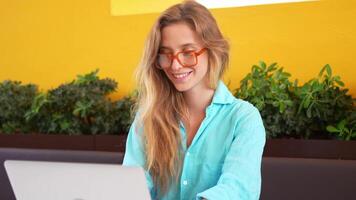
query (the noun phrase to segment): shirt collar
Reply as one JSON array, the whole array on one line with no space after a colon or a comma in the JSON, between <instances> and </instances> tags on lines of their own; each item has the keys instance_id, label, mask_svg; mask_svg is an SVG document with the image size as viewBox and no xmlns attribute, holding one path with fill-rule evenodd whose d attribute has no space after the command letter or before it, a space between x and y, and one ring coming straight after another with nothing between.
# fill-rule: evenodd
<instances>
[{"instance_id":1,"label":"shirt collar","mask_svg":"<svg viewBox=\"0 0 356 200\"><path fill-rule=\"evenodd\" d=\"M222 80L219 80L217 88L214 93L214 94L213 98L212 103L217 104L231 104L235 98L231 93L227 87Z\"/></svg>"},{"instance_id":2,"label":"shirt collar","mask_svg":"<svg viewBox=\"0 0 356 200\"><path fill-rule=\"evenodd\" d=\"M213 106L214 108L213 104L230 104L236 99L231 93L224 83L222 82L224 81L219 80L217 87L214 93L212 102L207 108L207 114L208 116L210 112L210 108L211 110ZM185 130L185 128L183 123L180 119L180 127Z\"/></svg>"}]
</instances>

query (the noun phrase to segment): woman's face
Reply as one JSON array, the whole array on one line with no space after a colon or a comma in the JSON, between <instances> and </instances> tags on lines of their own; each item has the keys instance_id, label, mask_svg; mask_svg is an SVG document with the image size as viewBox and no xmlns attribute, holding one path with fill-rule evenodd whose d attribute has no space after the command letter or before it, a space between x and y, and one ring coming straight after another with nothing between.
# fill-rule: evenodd
<instances>
[{"instance_id":1,"label":"woman's face","mask_svg":"<svg viewBox=\"0 0 356 200\"><path fill-rule=\"evenodd\" d=\"M200 88L205 88L207 84L206 80L206 76L208 69L208 55L207 51L205 51L197 57L197 64L192 67L185 67L180 64L177 59L173 59L171 66L163 69L165 73L169 79L173 84L177 90L181 92L185 92L197 87ZM202 42L195 32L185 23L177 23L166 26L162 30L162 36L160 48L160 53L171 53L175 55L177 52L186 51L190 51L192 50L196 52L200 51L203 47Z\"/></svg>"}]
</instances>

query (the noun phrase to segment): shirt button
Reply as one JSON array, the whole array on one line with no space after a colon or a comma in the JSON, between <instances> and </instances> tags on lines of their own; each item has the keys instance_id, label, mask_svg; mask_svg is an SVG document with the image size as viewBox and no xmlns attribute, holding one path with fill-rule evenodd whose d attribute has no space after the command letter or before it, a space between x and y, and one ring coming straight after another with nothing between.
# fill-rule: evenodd
<instances>
[{"instance_id":1,"label":"shirt button","mask_svg":"<svg viewBox=\"0 0 356 200\"><path fill-rule=\"evenodd\" d=\"M188 183L185 179L183 182L183 185L187 185Z\"/></svg>"},{"instance_id":2,"label":"shirt button","mask_svg":"<svg viewBox=\"0 0 356 200\"><path fill-rule=\"evenodd\" d=\"M188 151L186 155L189 156L190 154Z\"/></svg>"}]
</instances>

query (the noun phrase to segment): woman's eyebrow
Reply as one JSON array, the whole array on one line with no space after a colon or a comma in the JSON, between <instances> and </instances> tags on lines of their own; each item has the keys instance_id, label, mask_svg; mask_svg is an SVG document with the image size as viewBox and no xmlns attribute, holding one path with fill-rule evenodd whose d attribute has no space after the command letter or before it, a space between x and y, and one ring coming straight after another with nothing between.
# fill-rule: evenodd
<instances>
[{"instance_id":1,"label":"woman's eyebrow","mask_svg":"<svg viewBox=\"0 0 356 200\"><path fill-rule=\"evenodd\" d=\"M193 47L197 47L197 45L193 43L188 43L180 45L180 48L189 47L189 46ZM162 49L172 49L170 47L162 46L159 47Z\"/></svg>"},{"instance_id":2,"label":"woman's eyebrow","mask_svg":"<svg viewBox=\"0 0 356 200\"><path fill-rule=\"evenodd\" d=\"M193 46L191 47L196 47L196 44L192 43L188 43L184 44L180 46L181 48L184 47Z\"/></svg>"}]
</instances>

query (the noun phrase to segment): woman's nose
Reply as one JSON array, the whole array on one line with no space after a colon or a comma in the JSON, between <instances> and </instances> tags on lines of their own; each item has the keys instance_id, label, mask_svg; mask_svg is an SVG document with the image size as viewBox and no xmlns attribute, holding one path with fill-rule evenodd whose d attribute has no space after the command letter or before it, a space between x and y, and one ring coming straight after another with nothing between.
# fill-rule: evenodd
<instances>
[{"instance_id":1,"label":"woman's nose","mask_svg":"<svg viewBox=\"0 0 356 200\"><path fill-rule=\"evenodd\" d=\"M183 67L180 63L179 63L177 58L174 58L172 61L171 67L173 71L174 69L174 71L178 70Z\"/></svg>"}]
</instances>

